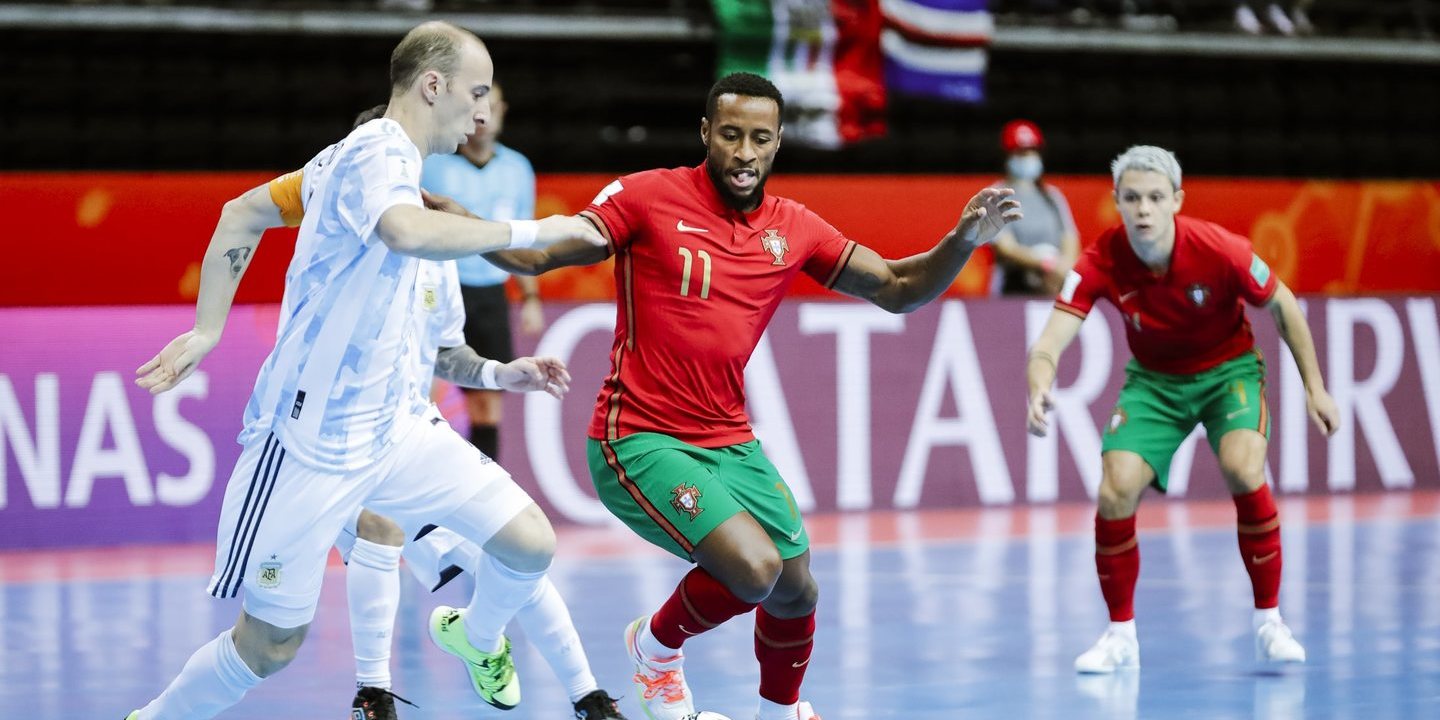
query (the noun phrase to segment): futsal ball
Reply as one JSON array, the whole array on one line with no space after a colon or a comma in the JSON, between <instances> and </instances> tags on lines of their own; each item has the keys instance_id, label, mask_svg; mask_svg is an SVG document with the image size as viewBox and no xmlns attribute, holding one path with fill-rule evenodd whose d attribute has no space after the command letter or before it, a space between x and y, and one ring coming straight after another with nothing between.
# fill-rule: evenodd
<instances>
[{"instance_id":1,"label":"futsal ball","mask_svg":"<svg viewBox=\"0 0 1440 720\"><path fill-rule=\"evenodd\" d=\"M684 716L681 720L730 720L729 717L719 713L708 711L702 711Z\"/></svg>"}]
</instances>

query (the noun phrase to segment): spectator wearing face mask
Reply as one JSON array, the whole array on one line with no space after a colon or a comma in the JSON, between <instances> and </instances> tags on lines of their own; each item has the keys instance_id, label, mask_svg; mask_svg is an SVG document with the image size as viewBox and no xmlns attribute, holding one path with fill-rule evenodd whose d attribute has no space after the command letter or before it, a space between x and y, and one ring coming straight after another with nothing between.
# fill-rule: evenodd
<instances>
[{"instance_id":1,"label":"spectator wearing face mask","mask_svg":"<svg viewBox=\"0 0 1440 720\"><path fill-rule=\"evenodd\" d=\"M1069 205L1061 191L1043 180L1043 163L1040 151L1044 146L1044 139L1038 127L1028 120L1016 119L1005 125L1001 137L1001 145L1006 154L1006 177L995 186L1011 187L1026 210L1024 217L1002 229L993 244L996 262L991 291L1005 295L1054 295L1077 258L1079 246L1077 231Z\"/></svg>"}]
</instances>

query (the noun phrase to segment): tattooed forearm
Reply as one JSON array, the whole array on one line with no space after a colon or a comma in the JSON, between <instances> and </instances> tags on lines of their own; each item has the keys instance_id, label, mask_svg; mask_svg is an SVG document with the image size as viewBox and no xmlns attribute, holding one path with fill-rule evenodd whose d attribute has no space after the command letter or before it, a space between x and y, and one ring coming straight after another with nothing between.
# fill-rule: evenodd
<instances>
[{"instance_id":1,"label":"tattooed forearm","mask_svg":"<svg viewBox=\"0 0 1440 720\"><path fill-rule=\"evenodd\" d=\"M486 360L468 346L444 347L438 351L435 369L436 377L463 387L472 388L483 388L481 380L481 372Z\"/></svg>"},{"instance_id":2,"label":"tattooed forearm","mask_svg":"<svg viewBox=\"0 0 1440 720\"><path fill-rule=\"evenodd\" d=\"M241 246L226 251L225 256L229 260L232 279L238 279L243 271L252 251L251 246Z\"/></svg>"}]
</instances>

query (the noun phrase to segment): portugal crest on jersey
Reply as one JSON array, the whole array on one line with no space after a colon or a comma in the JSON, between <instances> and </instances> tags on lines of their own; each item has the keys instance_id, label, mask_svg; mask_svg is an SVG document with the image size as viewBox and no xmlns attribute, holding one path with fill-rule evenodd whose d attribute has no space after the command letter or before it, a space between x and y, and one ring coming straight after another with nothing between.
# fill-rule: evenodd
<instances>
[{"instance_id":1,"label":"portugal crest on jersey","mask_svg":"<svg viewBox=\"0 0 1440 720\"><path fill-rule=\"evenodd\" d=\"M767 229L766 234L762 239L762 244L766 251L770 253L774 259L771 265L781 266L785 265L783 258L789 249L787 239L783 236L779 235L777 230L771 229Z\"/></svg>"},{"instance_id":2,"label":"portugal crest on jersey","mask_svg":"<svg viewBox=\"0 0 1440 720\"><path fill-rule=\"evenodd\" d=\"M686 514L692 521L703 511L698 502L702 494L698 487L682 483L672 489L672 497L671 504L678 512Z\"/></svg>"},{"instance_id":3,"label":"portugal crest on jersey","mask_svg":"<svg viewBox=\"0 0 1440 720\"><path fill-rule=\"evenodd\" d=\"M1196 308L1200 308L1204 307L1208 301L1210 294L1210 289L1202 284L1196 283L1187 288L1186 294L1192 301Z\"/></svg>"}]
</instances>

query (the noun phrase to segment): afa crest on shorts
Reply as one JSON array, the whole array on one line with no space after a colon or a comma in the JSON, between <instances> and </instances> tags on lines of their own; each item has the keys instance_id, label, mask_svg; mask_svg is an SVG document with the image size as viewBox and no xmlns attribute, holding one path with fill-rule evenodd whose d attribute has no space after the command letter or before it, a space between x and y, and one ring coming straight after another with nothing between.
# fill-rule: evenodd
<instances>
[{"instance_id":1,"label":"afa crest on shorts","mask_svg":"<svg viewBox=\"0 0 1440 720\"><path fill-rule=\"evenodd\" d=\"M783 259L789 248L787 238L778 234L778 230L772 229L767 229L765 236L761 238L762 244L765 250L773 256L773 260L772 265L781 266L786 264Z\"/></svg>"},{"instance_id":2,"label":"afa crest on shorts","mask_svg":"<svg viewBox=\"0 0 1440 720\"><path fill-rule=\"evenodd\" d=\"M282 578L281 572L282 564L272 559L272 561L262 563L257 574L257 583L260 588L271 589L278 587L280 585Z\"/></svg>"},{"instance_id":3,"label":"afa crest on shorts","mask_svg":"<svg viewBox=\"0 0 1440 720\"><path fill-rule=\"evenodd\" d=\"M699 504L699 500L702 495L701 491L694 485L686 485L682 483L672 489L672 496L671 505L679 512L688 515L689 519L693 520L704 510Z\"/></svg>"}]
</instances>

